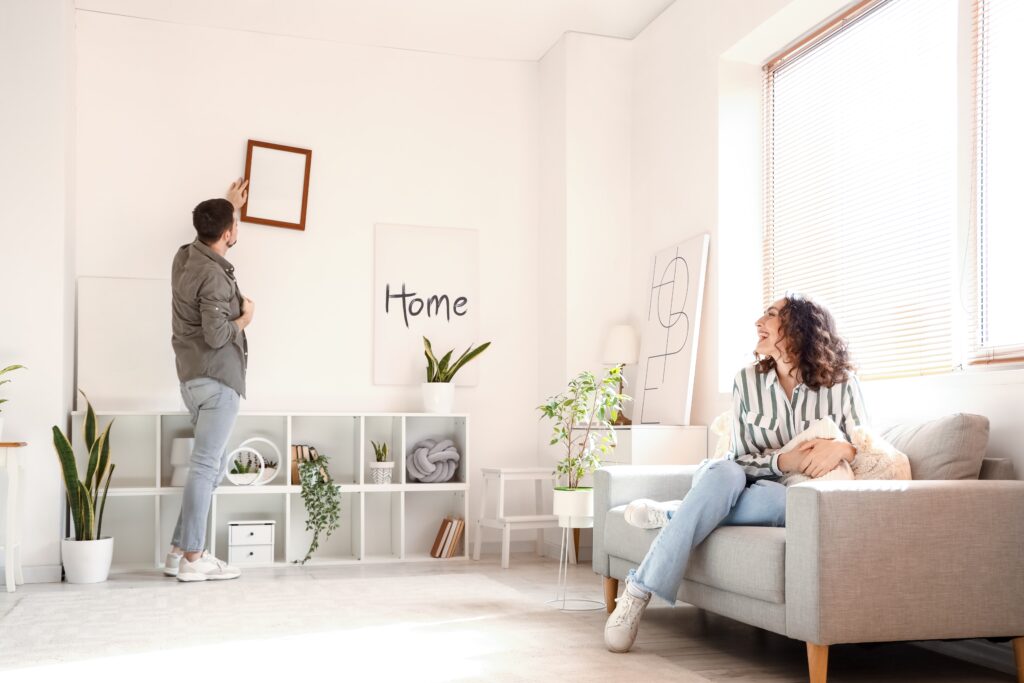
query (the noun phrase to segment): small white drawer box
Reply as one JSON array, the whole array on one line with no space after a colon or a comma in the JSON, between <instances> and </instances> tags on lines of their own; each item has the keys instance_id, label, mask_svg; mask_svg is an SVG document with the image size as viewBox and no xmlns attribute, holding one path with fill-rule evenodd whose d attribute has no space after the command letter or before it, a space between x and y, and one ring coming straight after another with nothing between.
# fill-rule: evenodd
<instances>
[{"instance_id":1,"label":"small white drawer box","mask_svg":"<svg viewBox=\"0 0 1024 683\"><path fill-rule=\"evenodd\" d=\"M274 561L273 545L261 545L259 546L229 546L228 563L233 565L250 564L268 564Z\"/></svg>"},{"instance_id":2,"label":"small white drawer box","mask_svg":"<svg viewBox=\"0 0 1024 683\"><path fill-rule=\"evenodd\" d=\"M268 564L274 562L275 529L276 523L272 520L253 520L249 521L233 521L228 523L228 563L233 564Z\"/></svg>"},{"instance_id":3,"label":"small white drawer box","mask_svg":"<svg viewBox=\"0 0 1024 683\"><path fill-rule=\"evenodd\" d=\"M273 545L275 521L263 521L261 522L229 522L229 546L256 545Z\"/></svg>"}]
</instances>

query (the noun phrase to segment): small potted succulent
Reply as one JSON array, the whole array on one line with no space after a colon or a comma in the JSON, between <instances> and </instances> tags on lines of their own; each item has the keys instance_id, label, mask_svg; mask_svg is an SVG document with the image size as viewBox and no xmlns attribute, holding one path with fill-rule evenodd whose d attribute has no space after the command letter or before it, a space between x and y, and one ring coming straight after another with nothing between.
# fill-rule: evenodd
<instances>
[{"instance_id":1,"label":"small potted succulent","mask_svg":"<svg viewBox=\"0 0 1024 683\"><path fill-rule=\"evenodd\" d=\"M0 378L7 373L20 369L25 369L22 365L15 364L6 367L0 370ZM0 437L2 437L4 421L2 410L0 410ZM1 386L10 382L10 379L0 379L0 387ZM0 398L0 404L7 402L7 399Z\"/></svg>"},{"instance_id":2,"label":"small potted succulent","mask_svg":"<svg viewBox=\"0 0 1024 683\"><path fill-rule=\"evenodd\" d=\"M392 476L394 465L394 461L388 461L388 456L389 452L387 443L377 443L371 440L371 444L373 448L375 456L375 461L370 463L371 475L374 484L390 484L392 481Z\"/></svg>"},{"instance_id":3,"label":"small potted succulent","mask_svg":"<svg viewBox=\"0 0 1024 683\"><path fill-rule=\"evenodd\" d=\"M579 486L581 480L600 466L601 455L606 454L617 444L613 424L626 401L632 398L620 392L622 365L610 369L600 382L592 372L585 370L569 381L567 390L550 398L538 408L544 417L554 421L550 445L561 445L565 456L557 463L556 472L566 478L566 486L556 486L554 493L554 513L564 520L567 526L582 527L591 526L593 515L593 489Z\"/></svg>"},{"instance_id":4,"label":"small potted succulent","mask_svg":"<svg viewBox=\"0 0 1024 683\"><path fill-rule=\"evenodd\" d=\"M424 354L427 360L426 377L426 382L422 384L422 394L425 412L443 414L448 414L452 412L454 401L454 386L452 382L457 372L470 361L477 357L490 346L490 342L486 342L475 348L471 346L452 363L452 356L455 349L450 350L439 359L434 354L430 341L424 336Z\"/></svg>"}]
</instances>

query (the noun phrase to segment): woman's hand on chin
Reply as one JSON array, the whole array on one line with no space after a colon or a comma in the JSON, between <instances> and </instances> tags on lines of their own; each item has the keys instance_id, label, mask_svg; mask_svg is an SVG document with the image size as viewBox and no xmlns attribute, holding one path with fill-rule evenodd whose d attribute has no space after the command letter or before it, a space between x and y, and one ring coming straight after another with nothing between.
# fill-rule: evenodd
<instances>
[{"instance_id":1,"label":"woman's hand on chin","mask_svg":"<svg viewBox=\"0 0 1024 683\"><path fill-rule=\"evenodd\" d=\"M814 439L800 445L791 452L801 454L799 471L808 476L814 478L822 476L830 472L844 460L851 461L856 453L852 445L845 441L833 439Z\"/></svg>"}]
</instances>

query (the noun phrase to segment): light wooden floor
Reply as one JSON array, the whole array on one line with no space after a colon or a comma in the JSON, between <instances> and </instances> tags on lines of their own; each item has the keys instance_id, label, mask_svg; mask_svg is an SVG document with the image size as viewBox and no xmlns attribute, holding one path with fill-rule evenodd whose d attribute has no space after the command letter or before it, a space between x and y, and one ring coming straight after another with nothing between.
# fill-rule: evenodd
<instances>
[{"instance_id":1,"label":"light wooden floor","mask_svg":"<svg viewBox=\"0 0 1024 683\"><path fill-rule=\"evenodd\" d=\"M0 667L4 681L43 680L39 675L106 673L107 679L158 670L168 661L182 660L175 647L194 647L196 638L209 648L192 650L184 658L219 678L224 673L216 670L225 659L225 673L254 664L253 652L264 675L249 680L306 680L306 675L325 665L343 676L364 658L385 660L379 663L384 680L580 681L707 681L774 683L807 681L804 644L687 606L649 608L634 651L620 656L605 651L602 639L605 611L565 614L543 605L554 596L557 565L553 560L514 555L509 570L501 570L496 556L481 561L248 570L240 581L185 586L153 572L118 575L106 584L86 588L59 584L21 586L13 596L0 594ZM955 681L964 683L1014 680L1013 677L939 655L908 644L834 647L830 650L830 682ZM574 593L600 599L602 581L584 564L570 572ZM182 629L183 614L174 610L183 601L209 611L205 630ZM432 653L447 647L451 667L447 673ZM96 615L96 624L62 624L62 610L77 621ZM281 599L267 604L272 592Z\"/></svg>"}]
</instances>

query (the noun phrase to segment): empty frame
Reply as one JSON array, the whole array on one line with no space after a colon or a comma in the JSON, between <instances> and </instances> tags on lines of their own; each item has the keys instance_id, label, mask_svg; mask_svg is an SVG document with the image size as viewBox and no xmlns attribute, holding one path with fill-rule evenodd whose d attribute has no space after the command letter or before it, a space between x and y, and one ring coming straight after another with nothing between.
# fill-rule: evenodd
<instances>
[{"instance_id":1,"label":"empty frame","mask_svg":"<svg viewBox=\"0 0 1024 683\"><path fill-rule=\"evenodd\" d=\"M304 231L305 225L308 193L312 154L311 150L258 141L248 140L244 177L249 181L248 190L249 194L247 203L242 207L241 221Z\"/></svg>"}]
</instances>

